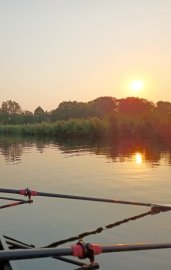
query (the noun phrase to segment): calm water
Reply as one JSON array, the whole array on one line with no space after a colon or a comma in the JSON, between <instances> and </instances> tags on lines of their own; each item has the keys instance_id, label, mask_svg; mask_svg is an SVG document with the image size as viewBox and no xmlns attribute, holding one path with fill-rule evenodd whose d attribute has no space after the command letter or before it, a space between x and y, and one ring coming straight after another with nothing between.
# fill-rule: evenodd
<instances>
[{"instance_id":1,"label":"calm water","mask_svg":"<svg viewBox=\"0 0 171 270\"><path fill-rule=\"evenodd\" d=\"M34 190L67 194L81 195L147 202L171 204L171 153L167 148L142 142L128 141L113 142L110 146L106 144L102 145L92 144L59 143L52 141L10 139L0 137L0 157L1 187L18 189L28 187ZM1 210L1 233L31 244L35 244L37 247L46 245L52 242L65 239L86 232L93 231L99 227L114 223L119 220L140 214L149 210L145 207L139 207L120 205L59 199L35 197L33 204L20 206ZM171 242L171 212L165 212L127 223L115 228L105 229L101 233L87 236L84 240L90 242L107 244L141 242ZM160 250L158 251L145 251L109 254L97 256L96 261L100 264L101 269L134 270L132 269L170 270L171 265L170 256L170 250ZM47 269L73 269L78 268L52 259L43 259L21 262L17 262L18 269L36 269L40 270Z\"/></svg>"}]
</instances>

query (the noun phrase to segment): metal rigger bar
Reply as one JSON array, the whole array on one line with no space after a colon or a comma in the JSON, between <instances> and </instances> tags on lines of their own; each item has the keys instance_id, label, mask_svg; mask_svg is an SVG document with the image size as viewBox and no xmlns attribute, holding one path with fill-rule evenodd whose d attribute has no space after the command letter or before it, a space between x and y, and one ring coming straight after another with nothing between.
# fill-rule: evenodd
<instances>
[{"instance_id":1,"label":"metal rigger bar","mask_svg":"<svg viewBox=\"0 0 171 270\"><path fill-rule=\"evenodd\" d=\"M0 192L5 193L18 194L26 196L27 196L30 200L32 196L36 196L49 197L57 198L72 199L77 200L92 201L96 202L113 203L130 205L141 206L145 206L153 208L160 211L164 211L171 210L171 206L165 205L156 204L150 203L146 203L131 201L118 200L112 199L102 198L92 197L82 196L70 195L62 194L50 193L35 191L33 191L27 188L25 189L18 190L14 189L10 189L0 188Z\"/></svg>"},{"instance_id":2,"label":"metal rigger bar","mask_svg":"<svg viewBox=\"0 0 171 270\"><path fill-rule=\"evenodd\" d=\"M90 257L86 256L84 248L81 245L77 244L75 245L74 245L69 248L58 248L28 249L21 249L5 251L0 251L0 261L5 260L19 260L28 259L39 258L57 256L72 256L80 258L88 258ZM150 250L155 249L166 249L171 248L171 243L140 243L136 244L118 244L109 246L105 246L94 244L87 244L91 250L92 250L94 255L97 255L103 253L123 252L128 251Z\"/></svg>"}]
</instances>

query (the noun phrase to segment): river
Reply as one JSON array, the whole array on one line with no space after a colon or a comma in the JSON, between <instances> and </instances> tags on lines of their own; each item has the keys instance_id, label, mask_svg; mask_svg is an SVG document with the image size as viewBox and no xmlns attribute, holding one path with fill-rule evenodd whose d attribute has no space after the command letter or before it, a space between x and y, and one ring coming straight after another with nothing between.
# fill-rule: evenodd
<instances>
[{"instance_id":1,"label":"river","mask_svg":"<svg viewBox=\"0 0 171 270\"><path fill-rule=\"evenodd\" d=\"M101 144L80 142L59 142L46 139L25 139L0 137L0 156L1 188L9 188L20 189L28 187L33 190L65 194L89 196L163 204L171 204L171 151L165 147L159 145L131 140L124 140ZM53 242L70 238L86 232L91 232L102 226L101 233L91 234L84 238L84 242L99 243L106 245L119 243L160 242L171 242L171 212L165 212L154 215L149 215L141 219L134 220L116 227L111 226L116 222L149 211L147 207L123 205L49 198L35 197L33 204L1 209L1 233L38 247L45 246ZM171 250L157 250L153 251L141 251L107 254L103 254L96 257L96 261L100 264L101 269L134 270L134 269L169 270L171 266L170 255ZM50 269L74 269L78 267L53 259L41 259L17 262L18 269L33 269L37 270ZM68 242L63 246L70 246L74 242ZM1 204L5 203L1 199Z\"/></svg>"}]
</instances>

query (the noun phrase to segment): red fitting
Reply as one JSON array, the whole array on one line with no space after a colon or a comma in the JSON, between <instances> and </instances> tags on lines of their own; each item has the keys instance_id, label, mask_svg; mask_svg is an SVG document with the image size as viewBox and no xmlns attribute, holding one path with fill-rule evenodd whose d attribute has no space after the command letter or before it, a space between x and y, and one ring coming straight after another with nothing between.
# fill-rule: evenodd
<instances>
[{"instance_id":1,"label":"red fitting","mask_svg":"<svg viewBox=\"0 0 171 270\"><path fill-rule=\"evenodd\" d=\"M79 258L83 258L83 256L84 252L82 246L77 244L76 245L72 245L72 247L71 245L72 251L73 254L72 255ZM98 255L98 254L102 253L102 247L100 245L96 244L89 244L91 249L93 250L94 255Z\"/></svg>"},{"instance_id":2,"label":"red fitting","mask_svg":"<svg viewBox=\"0 0 171 270\"><path fill-rule=\"evenodd\" d=\"M36 191L31 191L30 189L30 195L33 196L37 196L38 192ZM25 195L26 194L26 190L24 189L20 190L19 189L19 193L22 195Z\"/></svg>"},{"instance_id":3,"label":"red fitting","mask_svg":"<svg viewBox=\"0 0 171 270\"><path fill-rule=\"evenodd\" d=\"M82 258L83 256L83 249L80 245L76 244L77 245L73 245L71 246L73 255L75 257Z\"/></svg>"},{"instance_id":4,"label":"red fitting","mask_svg":"<svg viewBox=\"0 0 171 270\"><path fill-rule=\"evenodd\" d=\"M19 190L19 192L21 195L25 195L25 189L21 189L23 190Z\"/></svg>"},{"instance_id":5,"label":"red fitting","mask_svg":"<svg viewBox=\"0 0 171 270\"><path fill-rule=\"evenodd\" d=\"M31 191L31 196L37 196L38 194L38 192L36 191Z\"/></svg>"},{"instance_id":6,"label":"red fitting","mask_svg":"<svg viewBox=\"0 0 171 270\"><path fill-rule=\"evenodd\" d=\"M102 247L100 245L96 244L90 244L90 247L93 249L94 255L98 255L98 254L102 253Z\"/></svg>"}]
</instances>

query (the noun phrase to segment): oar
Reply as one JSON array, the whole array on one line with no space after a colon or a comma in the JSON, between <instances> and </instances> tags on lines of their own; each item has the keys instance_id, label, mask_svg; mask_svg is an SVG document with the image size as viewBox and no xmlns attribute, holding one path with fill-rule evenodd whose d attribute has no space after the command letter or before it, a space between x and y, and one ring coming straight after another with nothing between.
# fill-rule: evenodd
<instances>
[{"instance_id":1,"label":"oar","mask_svg":"<svg viewBox=\"0 0 171 270\"><path fill-rule=\"evenodd\" d=\"M89 256L85 256L85 251L80 245L76 244L77 245L74 245L69 248L51 248L35 249L37 248L31 249L21 249L5 251L0 251L0 261L7 260L17 260L28 259L39 258L57 256L73 256L81 258L86 258ZM138 243L136 244L118 244L107 246L100 245L94 244L88 244L94 255L97 255L101 253L110 253L117 252L136 251L145 250L162 249L166 249L171 248L171 243Z\"/></svg>"},{"instance_id":2,"label":"oar","mask_svg":"<svg viewBox=\"0 0 171 270\"><path fill-rule=\"evenodd\" d=\"M125 204L130 205L145 206L150 207L155 210L160 211L166 211L171 210L171 206L165 205L156 204L150 203L146 203L131 201L120 200L103 198L92 197L82 196L71 195L61 194L51 193L35 191L28 189L29 188L18 190L14 189L10 189L0 188L0 192L5 193L19 194L21 195L28 196L30 200L31 196L38 196L47 197L60 198L78 200L90 201L99 202L110 203Z\"/></svg>"}]
</instances>

